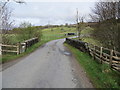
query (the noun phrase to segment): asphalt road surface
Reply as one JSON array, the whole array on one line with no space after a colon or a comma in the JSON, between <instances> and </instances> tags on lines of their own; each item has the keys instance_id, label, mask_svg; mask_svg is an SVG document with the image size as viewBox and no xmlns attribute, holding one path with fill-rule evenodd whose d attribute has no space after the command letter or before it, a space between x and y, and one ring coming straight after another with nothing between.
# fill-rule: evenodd
<instances>
[{"instance_id":1,"label":"asphalt road surface","mask_svg":"<svg viewBox=\"0 0 120 90\"><path fill-rule=\"evenodd\" d=\"M87 77L84 71L67 48L63 45L64 39L58 39L60 40L55 40L47 43L29 55L20 59L7 63L3 65L2 78L2 87L5 88L91 88L93 87L91 83Z\"/></svg>"}]
</instances>

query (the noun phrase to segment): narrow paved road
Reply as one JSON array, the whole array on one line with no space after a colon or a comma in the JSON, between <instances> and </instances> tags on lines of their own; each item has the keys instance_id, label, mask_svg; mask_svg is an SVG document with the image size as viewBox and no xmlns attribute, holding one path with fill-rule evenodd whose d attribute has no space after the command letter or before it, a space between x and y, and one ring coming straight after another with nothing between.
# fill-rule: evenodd
<instances>
[{"instance_id":1,"label":"narrow paved road","mask_svg":"<svg viewBox=\"0 0 120 90\"><path fill-rule=\"evenodd\" d=\"M34 52L26 57L22 58L16 63L8 68L4 69L2 73L2 87L5 88L86 88L90 87L91 88L93 87L89 80L86 76L84 71L83 70L79 65L75 59L72 55L67 48L65 48L63 44L64 40L65 39L58 39L60 40L56 40L49 42L43 46L38 49ZM6 63L7 67L11 63L8 63L8 65ZM3 68L5 67L4 65Z\"/></svg>"}]
</instances>

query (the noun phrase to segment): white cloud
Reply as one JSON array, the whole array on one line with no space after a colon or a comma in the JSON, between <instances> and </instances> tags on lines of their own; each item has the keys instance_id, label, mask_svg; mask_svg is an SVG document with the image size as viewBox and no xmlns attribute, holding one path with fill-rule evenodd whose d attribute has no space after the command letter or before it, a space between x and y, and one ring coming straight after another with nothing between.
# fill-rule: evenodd
<instances>
[{"instance_id":1,"label":"white cloud","mask_svg":"<svg viewBox=\"0 0 120 90\"><path fill-rule=\"evenodd\" d=\"M40 21L39 19L33 18L14 18L15 22L15 26L19 26L20 23L25 22L29 22L33 25L39 25Z\"/></svg>"},{"instance_id":2,"label":"white cloud","mask_svg":"<svg viewBox=\"0 0 120 90\"><path fill-rule=\"evenodd\" d=\"M94 3L92 2L89 3L89 2L70 3L66 2L62 3L64 2L59 3L55 2L51 3L47 2L29 2L29 3L21 5L15 4L15 3L13 4L12 2L11 7L15 9L12 16L16 22L17 25L22 22L24 21L28 21L35 25L44 25L48 24L48 20L50 23L51 24L60 24L71 23L75 23L76 12L76 8L80 9L79 10L79 14L82 15L88 15L86 14L90 13L90 7L93 7L94 5Z\"/></svg>"}]
</instances>

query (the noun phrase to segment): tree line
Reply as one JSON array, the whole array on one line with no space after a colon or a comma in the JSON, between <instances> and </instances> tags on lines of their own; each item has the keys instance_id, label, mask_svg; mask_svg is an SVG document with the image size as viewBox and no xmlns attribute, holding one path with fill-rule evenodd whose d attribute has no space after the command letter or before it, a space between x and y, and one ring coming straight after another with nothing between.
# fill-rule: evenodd
<instances>
[{"instance_id":1,"label":"tree line","mask_svg":"<svg viewBox=\"0 0 120 90\"><path fill-rule=\"evenodd\" d=\"M93 28L95 29L93 33L92 34L94 38L100 41L103 45L104 46L111 49L116 49L114 50L120 51L120 1L118 2L117 2L114 0L110 1L112 2L105 2L99 1L101 2L96 2L95 6L92 10L93 13L90 16L93 22L97 22L96 26Z\"/></svg>"}]
</instances>

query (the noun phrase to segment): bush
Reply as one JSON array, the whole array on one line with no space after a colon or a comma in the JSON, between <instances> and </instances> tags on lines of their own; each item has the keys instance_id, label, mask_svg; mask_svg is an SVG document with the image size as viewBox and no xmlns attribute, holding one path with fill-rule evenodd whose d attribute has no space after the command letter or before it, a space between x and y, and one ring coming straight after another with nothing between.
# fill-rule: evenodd
<instances>
[{"instance_id":1,"label":"bush","mask_svg":"<svg viewBox=\"0 0 120 90\"><path fill-rule=\"evenodd\" d=\"M99 23L95 28L94 32L91 34L104 45L102 46L112 49L116 49L114 50L120 51L120 45L119 47L120 43L119 38L120 38L120 34L119 30L120 26L120 23L115 23L115 21L113 22L107 21L106 21Z\"/></svg>"},{"instance_id":2,"label":"bush","mask_svg":"<svg viewBox=\"0 0 120 90\"><path fill-rule=\"evenodd\" d=\"M41 30L36 27L32 26L34 27L28 26L30 27L20 28L16 28L10 31L10 33L4 34L2 34L2 43L5 44L15 44L19 42L22 42L26 40L31 38L38 37L40 41L42 34Z\"/></svg>"}]
</instances>

